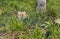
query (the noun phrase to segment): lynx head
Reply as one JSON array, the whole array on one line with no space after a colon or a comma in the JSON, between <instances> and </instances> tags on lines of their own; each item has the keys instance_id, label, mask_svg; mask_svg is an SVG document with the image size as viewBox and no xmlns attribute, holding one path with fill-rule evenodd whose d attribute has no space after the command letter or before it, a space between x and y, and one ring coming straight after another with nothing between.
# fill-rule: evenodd
<instances>
[{"instance_id":1,"label":"lynx head","mask_svg":"<svg viewBox=\"0 0 60 39\"><path fill-rule=\"evenodd\" d=\"M18 19L23 19L27 17L27 15L25 11L21 12L19 10L17 15Z\"/></svg>"}]
</instances>

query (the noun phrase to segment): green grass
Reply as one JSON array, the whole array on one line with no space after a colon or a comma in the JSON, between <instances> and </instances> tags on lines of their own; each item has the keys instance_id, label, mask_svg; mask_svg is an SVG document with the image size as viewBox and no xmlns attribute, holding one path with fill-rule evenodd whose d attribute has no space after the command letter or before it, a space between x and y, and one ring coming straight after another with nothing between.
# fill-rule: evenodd
<instances>
[{"instance_id":1,"label":"green grass","mask_svg":"<svg viewBox=\"0 0 60 39\"><path fill-rule=\"evenodd\" d=\"M37 12L36 12L36 3L37 3L36 0L0 0L0 26L2 26L0 27L1 28L0 31L6 31L9 32L10 30L11 32L15 32L16 35L16 39L60 39L60 27L57 26L60 26L60 25L56 24L56 23L54 23L54 19L56 19L56 18L60 18L60 0L47 0L47 12L46 13L40 13L40 14L37 14ZM26 11L28 16L26 19L20 20L16 17L17 11ZM42 28L41 25L43 25L45 28ZM4 27L3 26L4 26ZM2 28L1 27L2 27ZM17 33L17 34L16 33ZM9 39L10 39L10 38Z\"/></svg>"}]
</instances>

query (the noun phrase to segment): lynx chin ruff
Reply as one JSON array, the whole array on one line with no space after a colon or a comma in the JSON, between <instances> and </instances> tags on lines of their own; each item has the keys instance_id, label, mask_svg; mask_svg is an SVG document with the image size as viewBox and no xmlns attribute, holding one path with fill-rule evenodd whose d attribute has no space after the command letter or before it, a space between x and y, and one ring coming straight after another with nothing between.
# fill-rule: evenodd
<instances>
[{"instance_id":1,"label":"lynx chin ruff","mask_svg":"<svg viewBox=\"0 0 60 39\"><path fill-rule=\"evenodd\" d=\"M18 19L24 19L28 16L27 15L25 11L21 12L19 10L17 15Z\"/></svg>"}]
</instances>

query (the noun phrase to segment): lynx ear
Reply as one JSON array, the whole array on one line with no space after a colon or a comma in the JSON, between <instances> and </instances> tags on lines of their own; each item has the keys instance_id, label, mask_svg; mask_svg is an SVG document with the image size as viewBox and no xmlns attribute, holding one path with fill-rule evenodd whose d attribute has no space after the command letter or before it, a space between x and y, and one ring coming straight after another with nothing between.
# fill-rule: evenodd
<instances>
[{"instance_id":1,"label":"lynx ear","mask_svg":"<svg viewBox=\"0 0 60 39\"><path fill-rule=\"evenodd\" d=\"M26 11L23 12L26 13Z\"/></svg>"},{"instance_id":2,"label":"lynx ear","mask_svg":"<svg viewBox=\"0 0 60 39\"><path fill-rule=\"evenodd\" d=\"M18 13L21 13L19 10Z\"/></svg>"},{"instance_id":3,"label":"lynx ear","mask_svg":"<svg viewBox=\"0 0 60 39\"><path fill-rule=\"evenodd\" d=\"M20 13L19 10L18 13Z\"/></svg>"}]
</instances>

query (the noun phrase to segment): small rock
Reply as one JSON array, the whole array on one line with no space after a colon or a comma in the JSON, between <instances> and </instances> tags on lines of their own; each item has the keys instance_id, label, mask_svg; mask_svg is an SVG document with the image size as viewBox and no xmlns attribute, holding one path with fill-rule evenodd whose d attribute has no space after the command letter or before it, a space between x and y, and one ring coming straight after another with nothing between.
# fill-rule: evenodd
<instances>
[{"instance_id":1,"label":"small rock","mask_svg":"<svg viewBox=\"0 0 60 39\"><path fill-rule=\"evenodd\" d=\"M60 24L60 19L55 19L55 21L53 22Z\"/></svg>"}]
</instances>

